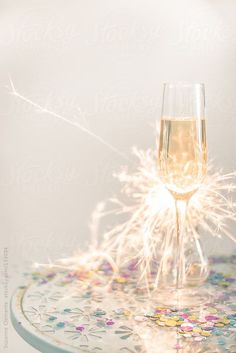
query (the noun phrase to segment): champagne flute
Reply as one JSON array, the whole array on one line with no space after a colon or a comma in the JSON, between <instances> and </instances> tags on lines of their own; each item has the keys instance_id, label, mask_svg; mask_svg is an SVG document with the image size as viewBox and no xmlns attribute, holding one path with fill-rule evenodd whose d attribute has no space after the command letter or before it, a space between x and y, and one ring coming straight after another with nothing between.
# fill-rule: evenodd
<instances>
[{"instance_id":1,"label":"champagne flute","mask_svg":"<svg viewBox=\"0 0 236 353\"><path fill-rule=\"evenodd\" d=\"M206 138L205 115L205 93L203 84L193 84L179 83L175 84L167 83L164 86L159 147L159 166L160 176L166 187L175 199L176 215L176 248L174 249L175 267L175 288L179 290L185 288L186 278L184 243L185 239L184 235L185 229L186 212L188 201L197 190L202 182L207 170L207 151Z\"/></svg>"}]
</instances>

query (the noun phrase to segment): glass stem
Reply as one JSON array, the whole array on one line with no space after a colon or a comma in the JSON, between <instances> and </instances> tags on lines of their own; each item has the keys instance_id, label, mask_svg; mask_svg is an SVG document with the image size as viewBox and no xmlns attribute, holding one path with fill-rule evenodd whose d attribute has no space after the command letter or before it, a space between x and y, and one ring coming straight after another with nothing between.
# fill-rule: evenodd
<instances>
[{"instance_id":1,"label":"glass stem","mask_svg":"<svg viewBox=\"0 0 236 353\"><path fill-rule=\"evenodd\" d=\"M176 213L176 232L177 230L176 239L176 272L176 289L181 289L184 287L185 277L185 264L184 243L185 224L186 216L187 202L183 200L177 200L175 201Z\"/></svg>"}]
</instances>

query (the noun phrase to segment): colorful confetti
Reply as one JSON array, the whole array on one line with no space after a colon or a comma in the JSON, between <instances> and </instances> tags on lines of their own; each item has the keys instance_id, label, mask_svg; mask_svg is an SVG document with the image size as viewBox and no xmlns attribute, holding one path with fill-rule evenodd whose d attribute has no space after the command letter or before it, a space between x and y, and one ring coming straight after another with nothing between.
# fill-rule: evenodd
<instances>
[{"instance_id":1,"label":"colorful confetti","mask_svg":"<svg viewBox=\"0 0 236 353\"><path fill-rule=\"evenodd\" d=\"M33 280L33 285L20 287L25 294L23 302L26 306L24 315L38 328L40 324L43 332L50 332L55 335L57 331L62 337L82 345L91 346L91 351L99 346L98 342L93 347L93 339L100 341L105 334L117 336L120 340L120 349L136 353L147 353L142 351L143 333L148 329L158 334L160 338L166 333L176 335L177 342L173 343L172 349L182 352L188 344L205 345L213 342L219 351L233 353L236 337L236 256L210 259L212 268L205 287L214 292L213 298L199 308L188 308L180 309L155 305L155 301L146 309L145 303L151 302L144 288L137 286L136 266L129 264L116 277L112 271L109 264L104 262L100 268L88 273L79 269L75 272L62 271L36 272L26 275ZM139 351L131 350L129 346L134 339L135 347L139 347ZM71 299L62 299L69 297L71 291ZM73 304L69 305L73 298Z\"/></svg>"}]
</instances>

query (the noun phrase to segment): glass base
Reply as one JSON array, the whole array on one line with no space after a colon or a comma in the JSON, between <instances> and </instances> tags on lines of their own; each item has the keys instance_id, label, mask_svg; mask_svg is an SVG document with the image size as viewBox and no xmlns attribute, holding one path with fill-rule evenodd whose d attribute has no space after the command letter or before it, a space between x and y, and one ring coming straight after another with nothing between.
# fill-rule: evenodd
<instances>
[{"instance_id":1,"label":"glass base","mask_svg":"<svg viewBox=\"0 0 236 353\"><path fill-rule=\"evenodd\" d=\"M205 288L193 288L189 288L177 289L172 288L170 289L158 289L152 293L152 299L154 303L158 306L162 306L170 308L179 309L187 308L192 307L201 306L210 302L212 297L210 291Z\"/></svg>"}]
</instances>

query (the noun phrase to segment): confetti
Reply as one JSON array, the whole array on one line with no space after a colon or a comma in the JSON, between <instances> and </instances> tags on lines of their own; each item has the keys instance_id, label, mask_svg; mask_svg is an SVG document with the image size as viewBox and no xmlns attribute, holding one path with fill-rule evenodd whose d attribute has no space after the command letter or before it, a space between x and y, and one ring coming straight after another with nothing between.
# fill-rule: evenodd
<instances>
[{"instance_id":1,"label":"confetti","mask_svg":"<svg viewBox=\"0 0 236 353\"><path fill-rule=\"evenodd\" d=\"M55 316L49 316L48 320L51 321L53 321L57 319L57 317Z\"/></svg>"},{"instance_id":2,"label":"confetti","mask_svg":"<svg viewBox=\"0 0 236 353\"><path fill-rule=\"evenodd\" d=\"M236 278L235 273L226 273L214 270L211 270L206 286L213 289L214 294L210 302L202 305L200 311L196 308L186 308L179 310L173 307L166 307L155 305L149 307L148 312L144 313L139 311L139 303L149 300L145 296L145 291L137 286L136 265L132 264L128 264L116 278L107 263L103 263L98 269L88 273L79 269L75 272L60 272L41 273L39 272L30 274L38 288L47 286L47 282L55 283L59 286L65 286L69 289L71 285L75 284L84 289L78 297L78 302L82 301L87 304L88 309L91 303L102 302L105 293L101 290L110 279L110 285L106 294L108 299L110 294L115 294L118 298L127 294L127 304L131 297L128 293L132 293L132 299L138 298L137 305L130 306L126 304L126 300L123 302L117 301L121 306L114 307L108 312L107 307L100 306L95 309L91 309L90 317L96 319L95 326L97 330L112 331L114 326L120 328L115 330L115 334L120 334L120 338L124 340L128 339L133 334L130 328L124 324L125 321L137 325L149 325L156 326L161 330L171 330L177 334L181 341L175 345L175 349L180 350L184 348L182 339L187 341L192 340L195 344L210 341L214 339L218 346L227 349L227 339L236 333L236 306L235 302L236 294ZM61 314L67 317L67 321L60 321L60 313L56 314L47 314L47 323L55 323L53 327L66 332L74 332L82 337L84 335L85 327L82 323L86 318L87 312L82 311L78 303L78 309L65 306L62 310ZM224 257L220 259L214 257L210 263L219 265L222 262L228 264L236 263L236 257ZM55 300L53 296L47 298L42 296L46 301ZM74 320L81 320L81 324L74 325ZM99 273L99 281L97 278L97 273ZM40 297L40 292L35 295ZM38 315L44 315L40 311ZM73 322L74 328L70 328ZM88 331L86 327L86 335Z\"/></svg>"},{"instance_id":3,"label":"confetti","mask_svg":"<svg viewBox=\"0 0 236 353\"><path fill-rule=\"evenodd\" d=\"M166 323L165 321L166 326L173 327L177 326L177 322L176 321L172 319L173 320L169 319L171 320L166 320Z\"/></svg>"},{"instance_id":4,"label":"confetti","mask_svg":"<svg viewBox=\"0 0 236 353\"><path fill-rule=\"evenodd\" d=\"M78 331L83 332L85 329L86 328L82 325L78 326L77 325L75 329Z\"/></svg>"},{"instance_id":5,"label":"confetti","mask_svg":"<svg viewBox=\"0 0 236 353\"><path fill-rule=\"evenodd\" d=\"M59 328L63 328L65 325L65 323L63 322L59 322L55 325Z\"/></svg>"}]
</instances>

